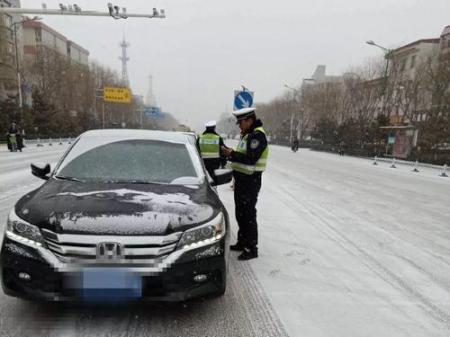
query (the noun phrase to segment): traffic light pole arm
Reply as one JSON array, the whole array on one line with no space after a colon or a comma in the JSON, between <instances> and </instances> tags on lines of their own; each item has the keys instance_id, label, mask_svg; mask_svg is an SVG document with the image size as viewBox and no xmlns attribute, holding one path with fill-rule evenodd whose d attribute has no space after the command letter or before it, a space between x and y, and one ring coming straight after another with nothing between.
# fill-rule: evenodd
<instances>
[{"instance_id":1,"label":"traffic light pole arm","mask_svg":"<svg viewBox=\"0 0 450 337\"><path fill-rule=\"evenodd\" d=\"M74 11L55 9L56 10L46 9L36 9L14 8L8 8L4 7L0 9L0 14L4 13L13 14L22 14L45 15L57 15L80 16L110 17L112 15L108 12L88 11ZM117 18L125 19L130 18L159 18L161 19L166 18L165 13L149 14L135 14L129 13L123 14L121 13Z\"/></svg>"}]
</instances>

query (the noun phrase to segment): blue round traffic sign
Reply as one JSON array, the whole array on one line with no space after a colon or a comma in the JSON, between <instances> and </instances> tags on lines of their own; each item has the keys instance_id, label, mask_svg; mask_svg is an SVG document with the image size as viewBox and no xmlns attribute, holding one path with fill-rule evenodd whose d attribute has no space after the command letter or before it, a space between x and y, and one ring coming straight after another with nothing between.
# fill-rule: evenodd
<instances>
[{"instance_id":1,"label":"blue round traffic sign","mask_svg":"<svg viewBox=\"0 0 450 337\"><path fill-rule=\"evenodd\" d=\"M235 109L239 109L252 107L253 103L253 96L251 92L247 91L240 91L235 97L234 103Z\"/></svg>"}]
</instances>

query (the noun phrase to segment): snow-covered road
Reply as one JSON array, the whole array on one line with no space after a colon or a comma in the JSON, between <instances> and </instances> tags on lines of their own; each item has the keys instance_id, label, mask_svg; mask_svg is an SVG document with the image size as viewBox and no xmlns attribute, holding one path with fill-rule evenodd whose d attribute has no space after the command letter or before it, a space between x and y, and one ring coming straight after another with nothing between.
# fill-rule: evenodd
<instances>
[{"instance_id":1,"label":"snow-covered road","mask_svg":"<svg viewBox=\"0 0 450 337\"><path fill-rule=\"evenodd\" d=\"M438 170L426 169L414 174L410 167L402 166L392 170L387 162L375 166L368 160L302 150L295 154L286 148L272 146L268 169L263 178L263 186L258 205L260 236L260 258L245 262L237 262L234 252L231 257L229 287L224 297L214 301L197 301L183 305L148 305L125 308L83 309L58 305L29 304L0 294L0 335L84 336L285 336L284 328L290 336L344 336L349 337L372 336L450 336L450 178L440 177ZM29 148L23 153L9 153L0 148L0 216L2 229L9 209L22 194L42 183L29 173L29 161L54 162L62 153L62 146L50 148ZM219 192L230 213L234 215L233 194L229 186L222 186ZM236 224L232 215L232 225L236 231Z\"/></svg>"},{"instance_id":2,"label":"snow-covered road","mask_svg":"<svg viewBox=\"0 0 450 337\"><path fill-rule=\"evenodd\" d=\"M250 263L291 336L450 336L450 178L439 177L440 170L425 169L418 173L411 172L411 167L403 166L394 169L386 162L375 167L370 160L302 150L295 154L286 148L272 146L269 169L264 175L263 188L259 202L260 258ZM228 206L232 208L232 192L225 189L221 192Z\"/></svg>"},{"instance_id":3,"label":"snow-covered road","mask_svg":"<svg viewBox=\"0 0 450 337\"><path fill-rule=\"evenodd\" d=\"M234 258L230 263L228 284L226 295L218 299L204 300L200 299L183 304L143 304L123 307L119 306L84 307L62 304L28 302L6 296L0 290L0 336L15 336L19 337L32 336L56 336L99 336L130 336L134 337L145 336L159 337L192 336L208 336L213 337L238 336L287 337L286 332L249 264L239 263ZM32 176L30 170L30 162L55 163L68 145L39 148L33 147L26 148L23 153L10 153L0 146L0 233L3 233L7 215L14 203L25 193L39 186L43 181Z\"/></svg>"}]
</instances>

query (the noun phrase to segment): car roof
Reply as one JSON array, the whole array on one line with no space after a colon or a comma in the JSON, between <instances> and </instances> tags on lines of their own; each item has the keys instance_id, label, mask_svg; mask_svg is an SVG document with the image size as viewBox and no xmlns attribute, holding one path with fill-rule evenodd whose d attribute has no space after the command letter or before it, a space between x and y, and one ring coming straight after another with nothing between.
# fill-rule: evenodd
<instances>
[{"instance_id":1,"label":"car roof","mask_svg":"<svg viewBox=\"0 0 450 337\"><path fill-rule=\"evenodd\" d=\"M85 140L89 139L93 140L97 138L107 139L110 141L114 141L136 139L155 140L168 142L183 143L188 143L191 136L181 132L167 131L153 130L131 129L100 129L98 130L91 130L83 133L79 136Z\"/></svg>"}]
</instances>

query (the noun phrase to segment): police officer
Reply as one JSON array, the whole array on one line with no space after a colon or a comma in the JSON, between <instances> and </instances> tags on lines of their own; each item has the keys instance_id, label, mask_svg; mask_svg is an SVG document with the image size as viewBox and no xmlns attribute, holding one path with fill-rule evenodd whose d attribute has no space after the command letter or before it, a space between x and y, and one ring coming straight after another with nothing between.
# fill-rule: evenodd
<instances>
[{"instance_id":1,"label":"police officer","mask_svg":"<svg viewBox=\"0 0 450 337\"><path fill-rule=\"evenodd\" d=\"M226 159L220 155L220 150L221 146L225 146L223 140L215 131L216 125L216 121L211 121L205 124L206 129L201 136L197 139L198 144L197 144L205 165L206 169L210 175L214 179L215 177L214 170L218 169L226 165Z\"/></svg>"},{"instance_id":2,"label":"police officer","mask_svg":"<svg viewBox=\"0 0 450 337\"><path fill-rule=\"evenodd\" d=\"M258 257L258 237L256 204L262 181L262 174L265 169L269 151L266 135L262 122L256 118L255 108L246 108L233 112L241 131L241 139L235 151L222 146L222 152L232 164L233 174L235 181L234 189L235 209L235 213L239 228L237 243L229 247L231 250L242 251L238 258L240 260L247 260Z\"/></svg>"}]
</instances>

